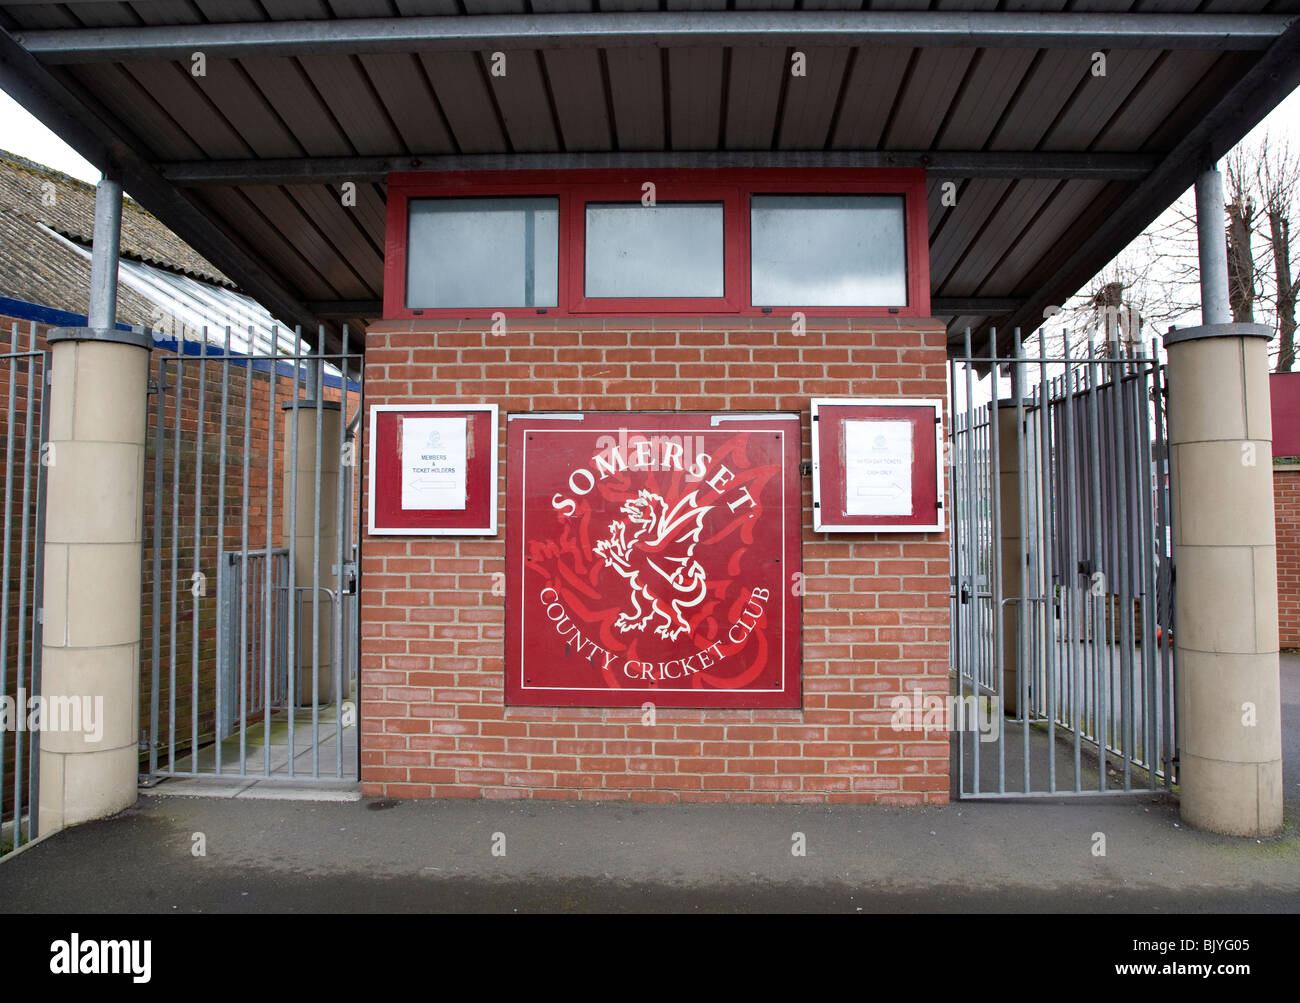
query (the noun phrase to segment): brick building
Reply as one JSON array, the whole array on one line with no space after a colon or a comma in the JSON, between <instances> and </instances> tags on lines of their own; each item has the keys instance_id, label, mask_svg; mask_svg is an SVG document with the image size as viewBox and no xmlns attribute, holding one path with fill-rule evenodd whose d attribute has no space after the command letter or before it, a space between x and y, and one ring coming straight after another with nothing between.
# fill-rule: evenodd
<instances>
[{"instance_id":1,"label":"brick building","mask_svg":"<svg viewBox=\"0 0 1300 1003\"><path fill-rule=\"evenodd\" d=\"M267 426L295 434L279 478L240 476L241 510L214 515L218 537L255 502L281 515L291 597L307 589L313 609L276 646L277 614L236 603L234 629L268 643L253 661L239 651L238 778L275 773L270 754L249 768L247 738L310 718L309 744L286 746L311 780L354 780L370 796L923 803L946 799L1166 791L1191 823L1241 835L1276 831L1282 816L1272 470L1271 433L1261 390L1265 331L1228 322L1217 160L1298 83L1295 1L1250 0L1227 14L1177 0L1157 13L1093 9L885 10L669 10L635 2L609 13L535 2L528 12L339 0L326 11L264 5L225 12L0 3L0 81L104 170L94 246L110 251L123 186L310 345L290 351L292 416ZM1204 323L1147 346L1107 328L1081 358L1040 338L1041 356L1024 359L1023 340L1190 184L1198 187ZM137 720L123 710L102 748L60 737L42 750L42 814L58 826L130 803ZM112 254L101 253L85 327L61 331L52 350L56 415L61 372L93 401L102 380L147 396L147 342L113 334ZM112 692L138 694L141 647L167 652L168 671L186 671L171 633L100 630L102 611L89 596L66 620L93 627L44 647L58 689L75 685L71 665L100 664ZM117 500L89 540L64 501L52 505L46 546L114 546L111 571L133 593L149 528L134 521L147 491L191 490L103 469L94 489ZM65 421L52 441L91 456L144 456L148 422L110 409L99 431ZM297 373L329 363L364 382L365 413L340 409ZM357 572L359 691L341 693L338 657L352 575ZM249 725L244 712L279 671L309 688ZM205 436L181 405L154 427L182 444ZM359 568L348 562L349 488L358 463ZM190 727L155 704L150 736ZM1243 733L1233 702L1259 706L1263 728ZM197 754L186 769L149 762L150 777L202 775ZM192 558L172 518L171 567ZM52 469L51 499L67 498L66 472Z\"/></svg>"}]
</instances>

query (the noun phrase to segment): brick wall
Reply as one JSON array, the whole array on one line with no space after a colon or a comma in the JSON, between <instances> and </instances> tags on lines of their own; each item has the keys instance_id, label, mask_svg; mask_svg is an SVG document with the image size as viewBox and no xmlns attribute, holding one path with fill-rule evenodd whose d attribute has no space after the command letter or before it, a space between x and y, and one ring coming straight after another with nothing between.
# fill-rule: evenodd
<instances>
[{"instance_id":1,"label":"brick wall","mask_svg":"<svg viewBox=\"0 0 1300 1003\"><path fill-rule=\"evenodd\" d=\"M493 574L506 570L504 529L496 538L365 537L362 549L362 790L375 796L745 801L945 802L949 791L947 735L895 732L889 698L914 689L947 692L949 554L943 534L817 535L811 530L811 481L804 478L803 710L659 710L656 727L642 726L639 710L504 707L504 597L492 593ZM504 527L506 413L540 410L783 410L803 413L803 458L810 461L809 400L825 395L946 397L944 332L935 321L886 320L813 322L801 337L764 320L542 321L494 337L485 323L417 320L373 324L366 339L366 404L494 402L500 406L499 523Z\"/></svg>"},{"instance_id":2,"label":"brick wall","mask_svg":"<svg viewBox=\"0 0 1300 1003\"><path fill-rule=\"evenodd\" d=\"M1300 463L1277 466L1273 468L1279 608L1279 641L1282 648L1300 648Z\"/></svg>"}]
</instances>

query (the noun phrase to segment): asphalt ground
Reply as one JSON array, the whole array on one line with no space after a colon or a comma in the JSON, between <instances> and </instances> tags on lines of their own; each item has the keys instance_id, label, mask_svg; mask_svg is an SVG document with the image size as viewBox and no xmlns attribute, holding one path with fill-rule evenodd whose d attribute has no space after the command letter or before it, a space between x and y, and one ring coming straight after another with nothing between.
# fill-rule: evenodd
<instances>
[{"instance_id":1,"label":"asphalt ground","mask_svg":"<svg viewBox=\"0 0 1300 1003\"><path fill-rule=\"evenodd\" d=\"M1300 912L1300 656L1284 656L1283 680L1286 823L1282 836L1265 840L1231 838L1191 830L1181 824L1175 803L1160 796L992 803L962 802L923 808L860 806L649 805L624 802L346 801L322 802L167 796L166 786L119 815L54 834L0 862L0 911L12 913L469 912L1030 912L1259 913Z\"/></svg>"}]
</instances>

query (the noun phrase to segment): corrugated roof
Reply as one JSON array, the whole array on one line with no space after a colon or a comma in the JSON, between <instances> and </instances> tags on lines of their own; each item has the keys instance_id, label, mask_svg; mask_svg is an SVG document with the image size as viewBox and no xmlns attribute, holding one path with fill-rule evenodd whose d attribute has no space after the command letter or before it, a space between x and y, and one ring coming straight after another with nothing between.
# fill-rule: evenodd
<instances>
[{"instance_id":1,"label":"corrugated roof","mask_svg":"<svg viewBox=\"0 0 1300 1003\"><path fill-rule=\"evenodd\" d=\"M0 150L0 204L28 220L45 225L76 242L89 245L93 240L95 186L7 151ZM134 200L125 197L123 206L120 247L123 256L233 288L233 282Z\"/></svg>"},{"instance_id":2,"label":"corrugated roof","mask_svg":"<svg viewBox=\"0 0 1300 1003\"><path fill-rule=\"evenodd\" d=\"M248 288L286 295L314 310L362 323L382 296L384 171L362 158L390 158L392 168L492 165L481 157L497 155L538 166L571 166L579 155L721 154L760 162L787 152L826 157L846 154L1001 153L1039 164L1043 154L1132 155L1142 170L1070 178L1028 168L1020 172L930 170L932 297L951 303L953 336L994 316L981 302L1062 300L1171 200L1183 166L1163 163L1210 112L1270 56L1263 46L1159 44L1106 48L1106 75L1094 76L1088 47L981 38L982 44L907 44L905 36L834 41L807 47L807 77L788 73L791 46L579 41L571 45L507 51L507 76L491 75L491 54L470 44L365 52L302 44L300 51L241 49L231 58L209 55L206 75L195 77L187 59L96 57L91 46L70 61L42 52L49 75L179 190L260 279ZM146 3L0 4L0 20L11 33L101 27L97 40L139 27L241 25L255 42L258 24L382 19L399 34L404 16L447 15L446 22L474 23L473 15L683 11L747 11L1001 12L1008 18L1055 12L1282 15L1300 12L1300 0L934 0L872 0L864 4L819 0L670 0L664 5L632 0L238 0ZM184 180L187 167L254 163L284 166L265 180ZM1219 110L1224 119L1204 141L1207 148L1237 139L1265 109ZM357 207L341 206L337 184L357 180ZM957 206L941 205L940 185L957 183ZM1286 92L1276 79L1266 97L1273 103ZM311 168L337 157L338 170Z\"/></svg>"}]
</instances>

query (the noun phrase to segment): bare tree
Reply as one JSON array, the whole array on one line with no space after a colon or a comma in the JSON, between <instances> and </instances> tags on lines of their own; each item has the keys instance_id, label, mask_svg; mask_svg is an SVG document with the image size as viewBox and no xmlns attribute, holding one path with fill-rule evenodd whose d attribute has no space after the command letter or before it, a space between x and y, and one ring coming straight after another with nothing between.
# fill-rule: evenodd
<instances>
[{"instance_id":1,"label":"bare tree","mask_svg":"<svg viewBox=\"0 0 1300 1003\"><path fill-rule=\"evenodd\" d=\"M1234 323L1250 323L1254 321L1254 304L1256 297L1255 249L1253 239L1259 214L1254 196L1255 162L1254 152L1238 145L1228 156L1226 166L1226 178L1225 209L1227 217L1226 247L1230 306Z\"/></svg>"},{"instance_id":2,"label":"bare tree","mask_svg":"<svg viewBox=\"0 0 1300 1003\"><path fill-rule=\"evenodd\" d=\"M1239 144L1225 160L1225 198L1224 237L1228 263L1229 297L1233 321L1272 324L1278 337L1270 347L1278 372L1295 369L1297 345L1296 309L1300 272L1293 268L1292 223L1300 205L1300 153L1275 136L1266 135L1261 142ZM1046 322L1048 343L1057 345L1064 336L1073 350L1084 348L1090 339L1100 346L1117 346L1129 351L1170 324L1196 324L1201 301L1196 210L1189 190Z\"/></svg>"},{"instance_id":3,"label":"bare tree","mask_svg":"<svg viewBox=\"0 0 1300 1003\"><path fill-rule=\"evenodd\" d=\"M1188 310L1185 291L1179 284L1166 281L1170 253L1161 250L1157 238L1149 232L1140 236L1098 273L1084 289L1070 298L1058 313L1047 321L1044 328L1049 345L1059 345L1062 338L1067 339L1072 354L1082 354L1090 345L1100 354L1113 355L1118 351L1131 355L1164 325L1179 320Z\"/></svg>"},{"instance_id":4,"label":"bare tree","mask_svg":"<svg viewBox=\"0 0 1300 1003\"><path fill-rule=\"evenodd\" d=\"M1300 276L1291 272L1290 226L1297 190L1300 186L1300 157L1293 153L1285 138L1279 139L1266 135L1261 145L1256 174L1256 180L1269 226L1269 245L1274 283L1274 307L1277 319L1278 345L1277 372L1289 372L1294 368L1296 347L1296 295Z\"/></svg>"}]
</instances>

